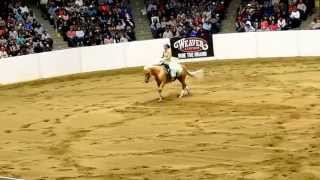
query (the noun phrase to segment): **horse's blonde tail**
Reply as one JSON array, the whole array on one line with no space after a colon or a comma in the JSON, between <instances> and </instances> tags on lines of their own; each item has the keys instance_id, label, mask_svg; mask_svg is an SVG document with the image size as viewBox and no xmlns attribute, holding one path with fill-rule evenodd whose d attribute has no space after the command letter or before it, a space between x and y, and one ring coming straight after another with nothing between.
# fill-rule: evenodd
<instances>
[{"instance_id":1,"label":"horse's blonde tail","mask_svg":"<svg viewBox=\"0 0 320 180\"><path fill-rule=\"evenodd\" d=\"M204 71L205 70L202 69L192 72L187 71L188 75L195 78L199 79L203 79L204 77Z\"/></svg>"}]
</instances>

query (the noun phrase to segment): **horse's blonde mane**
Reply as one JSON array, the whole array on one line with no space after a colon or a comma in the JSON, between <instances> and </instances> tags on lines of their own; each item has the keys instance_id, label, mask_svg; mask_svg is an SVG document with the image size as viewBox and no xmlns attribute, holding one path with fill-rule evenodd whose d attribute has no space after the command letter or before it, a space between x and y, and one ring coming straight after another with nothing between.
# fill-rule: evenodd
<instances>
[{"instance_id":1,"label":"horse's blonde mane","mask_svg":"<svg viewBox=\"0 0 320 180\"><path fill-rule=\"evenodd\" d=\"M147 65L145 66L144 67L144 71L148 71L152 68L157 67L153 65Z\"/></svg>"},{"instance_id":2,"label":"horse's blonde mane","mask_svg":"<svg viewBox=\"0 0 320 180\"><path fill-rule=\"evenodd\" d=\"M150 66L144 66L144 71L145 71L149 70Z\"/></svg>"}]
</instances>

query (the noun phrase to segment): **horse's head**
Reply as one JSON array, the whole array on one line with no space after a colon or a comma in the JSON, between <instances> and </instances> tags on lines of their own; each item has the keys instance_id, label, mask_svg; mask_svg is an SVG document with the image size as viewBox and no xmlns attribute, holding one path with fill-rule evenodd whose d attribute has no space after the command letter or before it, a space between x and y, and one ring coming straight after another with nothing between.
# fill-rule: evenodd
<instances>
[{"instance_id":1,"label":"horse's head","mask_svg":"<svg viewBox=\"0 0 320 180\"><path fill-rule=\"evenodd\" d=\"M150 67L145 66L144 68L145 82L146 83L148 83L150 79L151 73Z\"/></svg>"}]
</instances>

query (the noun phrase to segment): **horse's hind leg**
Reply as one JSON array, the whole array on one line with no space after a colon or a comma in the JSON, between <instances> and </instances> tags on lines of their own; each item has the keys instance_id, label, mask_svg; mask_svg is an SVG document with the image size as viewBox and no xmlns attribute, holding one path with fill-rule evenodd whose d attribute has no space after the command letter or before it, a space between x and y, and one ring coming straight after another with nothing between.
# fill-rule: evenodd
<instances>
[{"instance_id":1,"label":"horse's hind leg","mask_svg":"<svg viewBox=\"0 0 320 180\"><path fill-rule=\"evenodd\" d=\"M186 90L189 94L188 88L187 90L187 86L185 82L185 77L180 77L182 78L179 78L180 83L182 84L182 88L179 98L182 98L185 94Z\"/></svg>"},{"instance_id":2,"label":"horse's hind leg","mask_svg":"<svg viewBox=\"0 0 320 180\"><path fill-rule=\"evenodd\" d=\"M191 96L191 90L189 86L185 86L187 87L185 88L189 96L190 94Z\"/></svg>"},{"instance_id":3,"label":"horse's hind leg","mask_svg":"<svg viewBox=\"0 0 320 180\"><path fill-rule=\"evenodd\" d=\"M179 97L180 98L181 98L185 95L185 91L186 90L182 89L180 94Z\"/></svg>"}]
</instances>

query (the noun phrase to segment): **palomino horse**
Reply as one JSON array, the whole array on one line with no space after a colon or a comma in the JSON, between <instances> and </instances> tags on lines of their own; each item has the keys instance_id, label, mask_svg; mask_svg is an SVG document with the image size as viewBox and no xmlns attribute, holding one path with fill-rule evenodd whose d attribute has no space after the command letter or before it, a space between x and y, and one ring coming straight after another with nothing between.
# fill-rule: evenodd
<instances>
[{"instance_id":1,"label":"palomino horse","mask_svg":"<svg viewBox=\"0 0 320 180\"><path fill-rule=\"evenodd\" d=\"M159 97L159 101L162 101L163 97L162 95L162 91L164 87L167 83L174 82L169 78L168 73L163 66L159 65L156 65L152 66L144 66L145 83L148 83L150 79L151 76L153 76L157 84L158 88ZM193 72L189 72L185 66L183 65L181 65L182 69L182 71L180 74L177 78L180 82L182 84L182 88L179 98L182 98L186 93L190 94L190 89L187 85L185 81L187 76L195 77L199 77L199 79L203 72L204 71L200 70Z\"/></svg>"}]
</instances>

